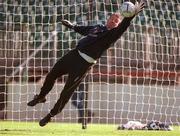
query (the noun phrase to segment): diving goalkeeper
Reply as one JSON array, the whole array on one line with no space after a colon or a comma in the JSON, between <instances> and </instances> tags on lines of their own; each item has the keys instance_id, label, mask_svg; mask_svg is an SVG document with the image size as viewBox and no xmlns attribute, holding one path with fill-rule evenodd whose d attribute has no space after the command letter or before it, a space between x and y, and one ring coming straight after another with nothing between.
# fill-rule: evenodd
<instances>
[{"instance_id":1,"label":"diving goalkeeper","mask_svg":"<svg viewBox=\"0 0 180 136\"><path fill-rule=\"evenodd\" d=\"M122 19L122 17L119 13L115 13L111 15L107 21L106 25L84 26L80 26L71 24L68 20L62 20L62 24L85 36L81 39L80 39L75 49L72 50L68 53L58 60L51 70L47 75L43 85L39 94L34 96L34 99L27 103L28 106L34 106L39 103L44 103L46 100L46 96L50 91L54 85L56 79L64 74L68 74L68 78L57 102L48 114L44 118L40 120L39 125L44 127L49 121L50 123L51 118L60 113L68 101L79 84L86 74L101 56L103 52L107 50L112 44L117 41L120 37L127 29L130 25L131 21L139 12L143 10L144 6L144 2L141 1L140 3L136 3L136 14L132 17Z\"/></svg>"}]
</instances>

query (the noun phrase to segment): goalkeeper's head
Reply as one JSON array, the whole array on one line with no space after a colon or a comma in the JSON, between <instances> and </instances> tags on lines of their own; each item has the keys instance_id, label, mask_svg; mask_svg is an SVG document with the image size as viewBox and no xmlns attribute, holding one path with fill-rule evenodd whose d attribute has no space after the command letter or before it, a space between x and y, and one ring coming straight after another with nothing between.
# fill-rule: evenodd
<instances>
[{"instance_id":1,"label":"goalkeeper's head","mask_svg":"<svg viewBox=\"0 0 180 136\"><path fill-rule=\"evenodd\" d=\"M108 29L109 30L110 30L117 27L120 23L122 19L122 18L121 14L117 13L112 14L110 17L109 17L107 21L106 26Z\"/></svg>"}]
</instances>

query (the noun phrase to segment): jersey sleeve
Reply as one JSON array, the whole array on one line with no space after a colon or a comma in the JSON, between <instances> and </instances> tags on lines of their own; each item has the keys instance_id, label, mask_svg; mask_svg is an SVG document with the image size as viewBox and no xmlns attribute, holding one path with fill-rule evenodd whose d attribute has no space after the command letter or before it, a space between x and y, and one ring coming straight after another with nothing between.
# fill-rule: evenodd
<instances>
[{"instance_id":1,"label":"jersey sleeve","mask_svg":"<svg viewBox=\"0 0 180 136\"><path fill-rule=\"evenodd\" d=\"M133 16L134 17L124 18L117 28L116 30L119 36L121 36L127 29L130 25L131 24L131 20L135 17Z\"/></svg>"},{"instance_id":2,"label":"jersey sleeve","mask_svg":"<svg viewBox=\"0 0 180 136\"><path fill-rule=\"evenodd\" d=\"M89 31L95 26L83 26L75 25L74 27L74 31L80 34L85 36L89 34Z\"/></svg>"},{"instance_id":3,"label":"jersey sleeve","mask_svg":"<svg viewBox=\"0 0 180 136\"><path fill-rule=\"evenodd\" d=\"M111 30L106 34L106 38L108 41L108 43L112 43L119 39L127 29L130 25L131 24L131 20L135 17L134 16L129 18L124 18L120 24L118 25L119 26Z\"/></svg>"}]
</instances>

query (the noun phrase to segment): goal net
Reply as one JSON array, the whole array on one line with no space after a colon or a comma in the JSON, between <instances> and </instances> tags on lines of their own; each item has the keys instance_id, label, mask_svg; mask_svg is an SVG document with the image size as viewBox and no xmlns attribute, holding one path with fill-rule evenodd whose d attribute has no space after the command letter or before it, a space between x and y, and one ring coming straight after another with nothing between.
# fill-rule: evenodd
<instances>
[{"instance_id":1,"label":"goal net","mask_svg":"<svg viewBox=\"0 0 180 136\"><path fill-rule=\"evenodd\" d=\"M178 0L158 0L154 1L150 0L146 2L146 8L139 15L135 17L127 31L123 35L98 61L88 74L88 79L84 82L88 84L88 92L87 107L93 111L95 115L92 119L91 123L119 124L124 123L130 120L136 120L146 123L152 120L156 120L170 123L178 126L180 122L180 85L180 22L180 6ZM66 80L66 75L58 79L54 87L48 96L46 104L39 104L34 107L27 107L27 102L33 99L34 94L38 94L42 85L46 75L50 70L58 59L76 46L77 42L82 36L63 26L60 22L62 19L66 19L75 24L84 25L105 24L108 17L115 12L119 12L119 8L123 1L121 0L40 0L0 0L0 7L0 72L1 76L0 83L0 118L5 120L20 121L38 121L47 114L56 102ZM71 104L71 99L62 112L53 118L52 122L78 122L78 110Z\"/></svg>"}]
</instances>

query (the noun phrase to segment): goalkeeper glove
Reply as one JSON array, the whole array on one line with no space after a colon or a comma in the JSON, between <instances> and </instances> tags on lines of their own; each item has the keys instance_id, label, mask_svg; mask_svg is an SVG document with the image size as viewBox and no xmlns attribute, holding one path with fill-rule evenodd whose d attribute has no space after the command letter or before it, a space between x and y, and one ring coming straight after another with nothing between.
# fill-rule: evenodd
<instances>
[{"instance_id":1,"label":"goalkeeper glove","mask_svg":"<svg viewBox=\"0 0 180 136\"><path fill-rule=\"evenodd\" d=\"M138 2L135 3L135 6L136 10L135 15L136 15L143 10L143 9L145 5L146 4L142 1L144 0L141 0L140 3Z\"/></svg>"},{"instance_id":2,"label":"goalkeeper glove","mask_svg":"<svg viewBox=\"0 0 180 136\"><path fill-rule=\"evenodd\" d=\"M67 27L72 29L74 26L70 21L66 20L61 20L62 24Z\"/></svg>"}]
</instances>

